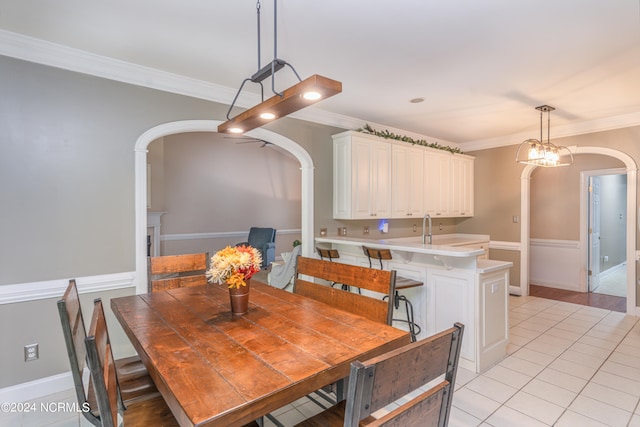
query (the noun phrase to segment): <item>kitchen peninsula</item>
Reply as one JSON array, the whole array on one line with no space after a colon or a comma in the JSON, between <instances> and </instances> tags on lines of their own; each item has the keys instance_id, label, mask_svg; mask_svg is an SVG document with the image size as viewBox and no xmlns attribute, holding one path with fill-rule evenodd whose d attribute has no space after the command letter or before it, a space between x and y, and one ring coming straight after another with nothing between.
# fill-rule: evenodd
<instances>
[{"instance_id":1,"label":"kitchen peninsula","mask_svg":"<svg viewBox=\"0 0 640 427\"><path fill-rule=\"evenodd\" d=\"M383 262L384 269L396 270L398 275L422 281L424 286L403 290L403 294L413 303L415 320L423 331L417 339L425 338L449 327L457 321L466 325L462 346L460 365L477 372L482 372L504 358L508 341L508 308L509 268L513 263L486 259L489 235L450 234L433 236L432 244L422 244L422 236L374 240L342 236L330 237L315 237L317 247L337 249L340 254L339 262L369 267L369 259L363 254L362 246L391 249L393 260ZM395 313L394 318L404 318L405 313ZM373 263L372 268L379 268L379 264Z\"/></svg>"}]
</instances>

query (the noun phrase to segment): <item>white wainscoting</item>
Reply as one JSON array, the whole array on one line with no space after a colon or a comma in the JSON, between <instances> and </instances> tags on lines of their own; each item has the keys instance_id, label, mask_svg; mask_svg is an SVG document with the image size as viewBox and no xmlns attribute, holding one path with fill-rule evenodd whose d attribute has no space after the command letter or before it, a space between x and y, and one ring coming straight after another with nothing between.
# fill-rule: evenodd
<instances>
[{"instance_id":1,"label":"white wainscoting","mask_svg":"<svg viewBox=\"0 0 640 427\"><path fill-rule=\"evenodd\" d=\"M580 277L581 261L580 242L571 240L530 239L530 283L532 284L574 291L580 291Z\"/></svg>"},{"instance_id":2,"label":"white wainscoting","mask_svg":"<svg viewBox=\"0 0 640 427\"><path fill-rule=\"evenodd\" d=\"M69 283L70 278L17 284L12 284L0 286L0 305L44 299L61 297L64 293ZM108 291L130 287L134 287L135 272L125 272L121 273L75 278L77 287L80 294L86 293Z\"/></svg>"}]
</instances>

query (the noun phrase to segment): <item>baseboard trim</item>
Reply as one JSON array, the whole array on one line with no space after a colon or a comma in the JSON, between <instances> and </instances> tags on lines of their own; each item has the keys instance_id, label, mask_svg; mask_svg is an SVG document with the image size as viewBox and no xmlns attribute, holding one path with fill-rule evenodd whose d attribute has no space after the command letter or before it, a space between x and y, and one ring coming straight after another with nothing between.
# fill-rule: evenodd
<instances>
[{"instance_id":1,"label":"baseboard trim","mask_svg":"<svg viewBox=\"0 0 640 427\"><path fill-rule=\"evenodd\" d=\"M48 395L74 389L74 385L71 372L67 372L7 387L0 389L0 402L9 403L16 403L25 402L41 398Z\"/></svg>"},{"instance_id":2,"label":"baseboard trim","mask_svg":"<svg viewBox=\"0 0 640 427\"><path fill-rule=\"evenodd\" d=\"M12 284L0 286L0 305L6 304L61 297L68 286L69 278L17 284ZM124 272L120 273L75 278L78 289L80 294L115 290L134 286L135 272Z\"/></svg>"}]
</instances>

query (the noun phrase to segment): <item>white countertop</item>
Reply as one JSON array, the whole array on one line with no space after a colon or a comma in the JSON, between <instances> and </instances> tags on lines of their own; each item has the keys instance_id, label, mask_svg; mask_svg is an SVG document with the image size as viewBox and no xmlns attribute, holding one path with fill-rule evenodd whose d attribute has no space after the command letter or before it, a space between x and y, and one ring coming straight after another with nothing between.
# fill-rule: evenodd
<instances>
[{"instance_id":1,"label":"white countertop","mask_svg":"<svg viewBox=\"0 0 640 427\"><path fill-rule=\"evenodd\" d=\"M382 239L377 240L360 238L345 236L323 237L315 237L316 242L331 243L358 246L365 245L375 247L382 247L394 250L443 256L458 257L475 257L484 253L483 249L476 248L460 247L460 245L479 243L489 241L489 236L485 235L473 235L452 234L448 235L434 235L432 240L433 244L422 244L422 236L400 238Z\"/></svg>"}]
</instances>

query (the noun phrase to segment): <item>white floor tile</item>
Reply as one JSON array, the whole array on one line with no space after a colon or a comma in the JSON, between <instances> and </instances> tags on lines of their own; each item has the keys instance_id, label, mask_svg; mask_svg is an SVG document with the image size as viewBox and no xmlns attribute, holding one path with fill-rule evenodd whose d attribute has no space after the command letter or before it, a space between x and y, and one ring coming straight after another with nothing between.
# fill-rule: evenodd
<instances>
[{"instance_id":1,"label":"white floor tile","mask_svg":"<svg viewBox=\"0 0 640 427\"><path fill-rule=\"evenodd\" d=\"M504 366L497 365L487 371L484 375L488 377L508 385L515 388L519 389L521 388L532 379L532 377L503 367Z\"/></svg>"},{"instance_id":2,"label":"white floor tile","mask_svg":"<svg viewBox=\"0 0 640 427\"><path fill-rule=\"evenodd\" d=\"M590 380L598 369L598 368L580 364L572 361L561 358L559 358L549 365L549 367L557 370L577 377L586 380Z\"/></svg>"},{"instance_id":3,"label":"white floor tile","mask_svg":"<svg viewBox=\"0 0 640 427\"><path fill-rule=\"evenodd\" d=\"M535 378L521 390L542 399L558 405L567 408L576 397L577 393L547 382Z\"/></svg>"},{"instance_id":4,"label":"white floor tile","mask_svg":"<svg viewBox=\"0 0 640 427\"><path fill-rule=\"evenodd\" d=\"M625 427L630 420L632 413L615 407L588 397L579 395L570 406L569 409L577 413L596 420L612 427Z\"/></svg>"},{"instance_id":5,"label":"white floor tile","mask_svg":"<svg viewBox=\"0 0 640 427\"><path fill-rule=\"evenodd\" d=\"M555 427L609 427L608 425L572 411L566 411L555 424Z\"/></svg>"},{"instance_id":6,"label":"white floor tile","mask_svg":"<svg viewBox=\"0 0 640 427\"><path fill-rule=\"evenodd\" d=\"M542 381L559 386L575 393L579 393L582 389L587 384L586 380L573 376L551 368L547 368L540 373L536 378Z\"/></svg>"},{"instance_id":7,"label":"white floor tile","mask_svg":"<svg viewBox=\"0 0 640 427\"><path fill-rule=\"evenodd\" d=\"M482 425L482 420L479 419L466 412L465 412L454 406L451 410L448 427L473 427Z\"/></svg>"},{"instance_id":8,"label":"white floor tile","mask_svg":"<svg viewBox=\"0 0 640 427\"><path fill-rule=\"evenodd\" d=\"M498 427L541 427L549 425L511 408L506 406L502 406L492 415L487 420L487 426Z\"/></svg>"},{"instance_id":9,"label":"white floor tile","mask_svg":"<svg viewBox=\"0 0 640 427\"><path fill-rule=\"evenodd\" d=\"M551 356L525 347L520 349L512 355L515 357L517 357L539 365L546 366L550 364L555 358Z\"/></svg>"},{"instance_id":10,"label":"white floor tile","mask_svg":"<svg viewBox=\"0 0 640 427\"><path fill-rule=\"evenodd\" d=\"M501 406L501 403L495 401L467 388L463 388L456 391L453 396L453 405L463 411L479 419L484 420Z\"/></svg>"},{"instance_id":11,"label":"white floor tile","mask_svg":"<svg viewBox=\"0 0 640 427\"><path fill-rule=\"evenodd\" d=\"M500 403L504 403L516 393L518 389L505 384L485 376L480 376L471 382L465 387Z\"/></svg>"},{"instance_id":12,"label":"white floor tile","mask_svg":"<svg viewBox=\"0 0 640 427\"><path fill-rule=\"evenodd\" d=\"M510 408L522 413L547 425L553 425L557 419L561 416L564 411L564 408L548 401L539 398L526 392L520 391L513 396L505 405Z\"/></svg>"},{"instance_id":13,"label":"white floor tile","mask_svg":"<svg viewBox=\"0 0 640 427\"><path fill-rule=\"evenodd\" d=\"M610 405L629 412L633 412L638 405L639 397L592 382L589 382L579 395L588 397Z\"/></svg>"}]
</instances>

